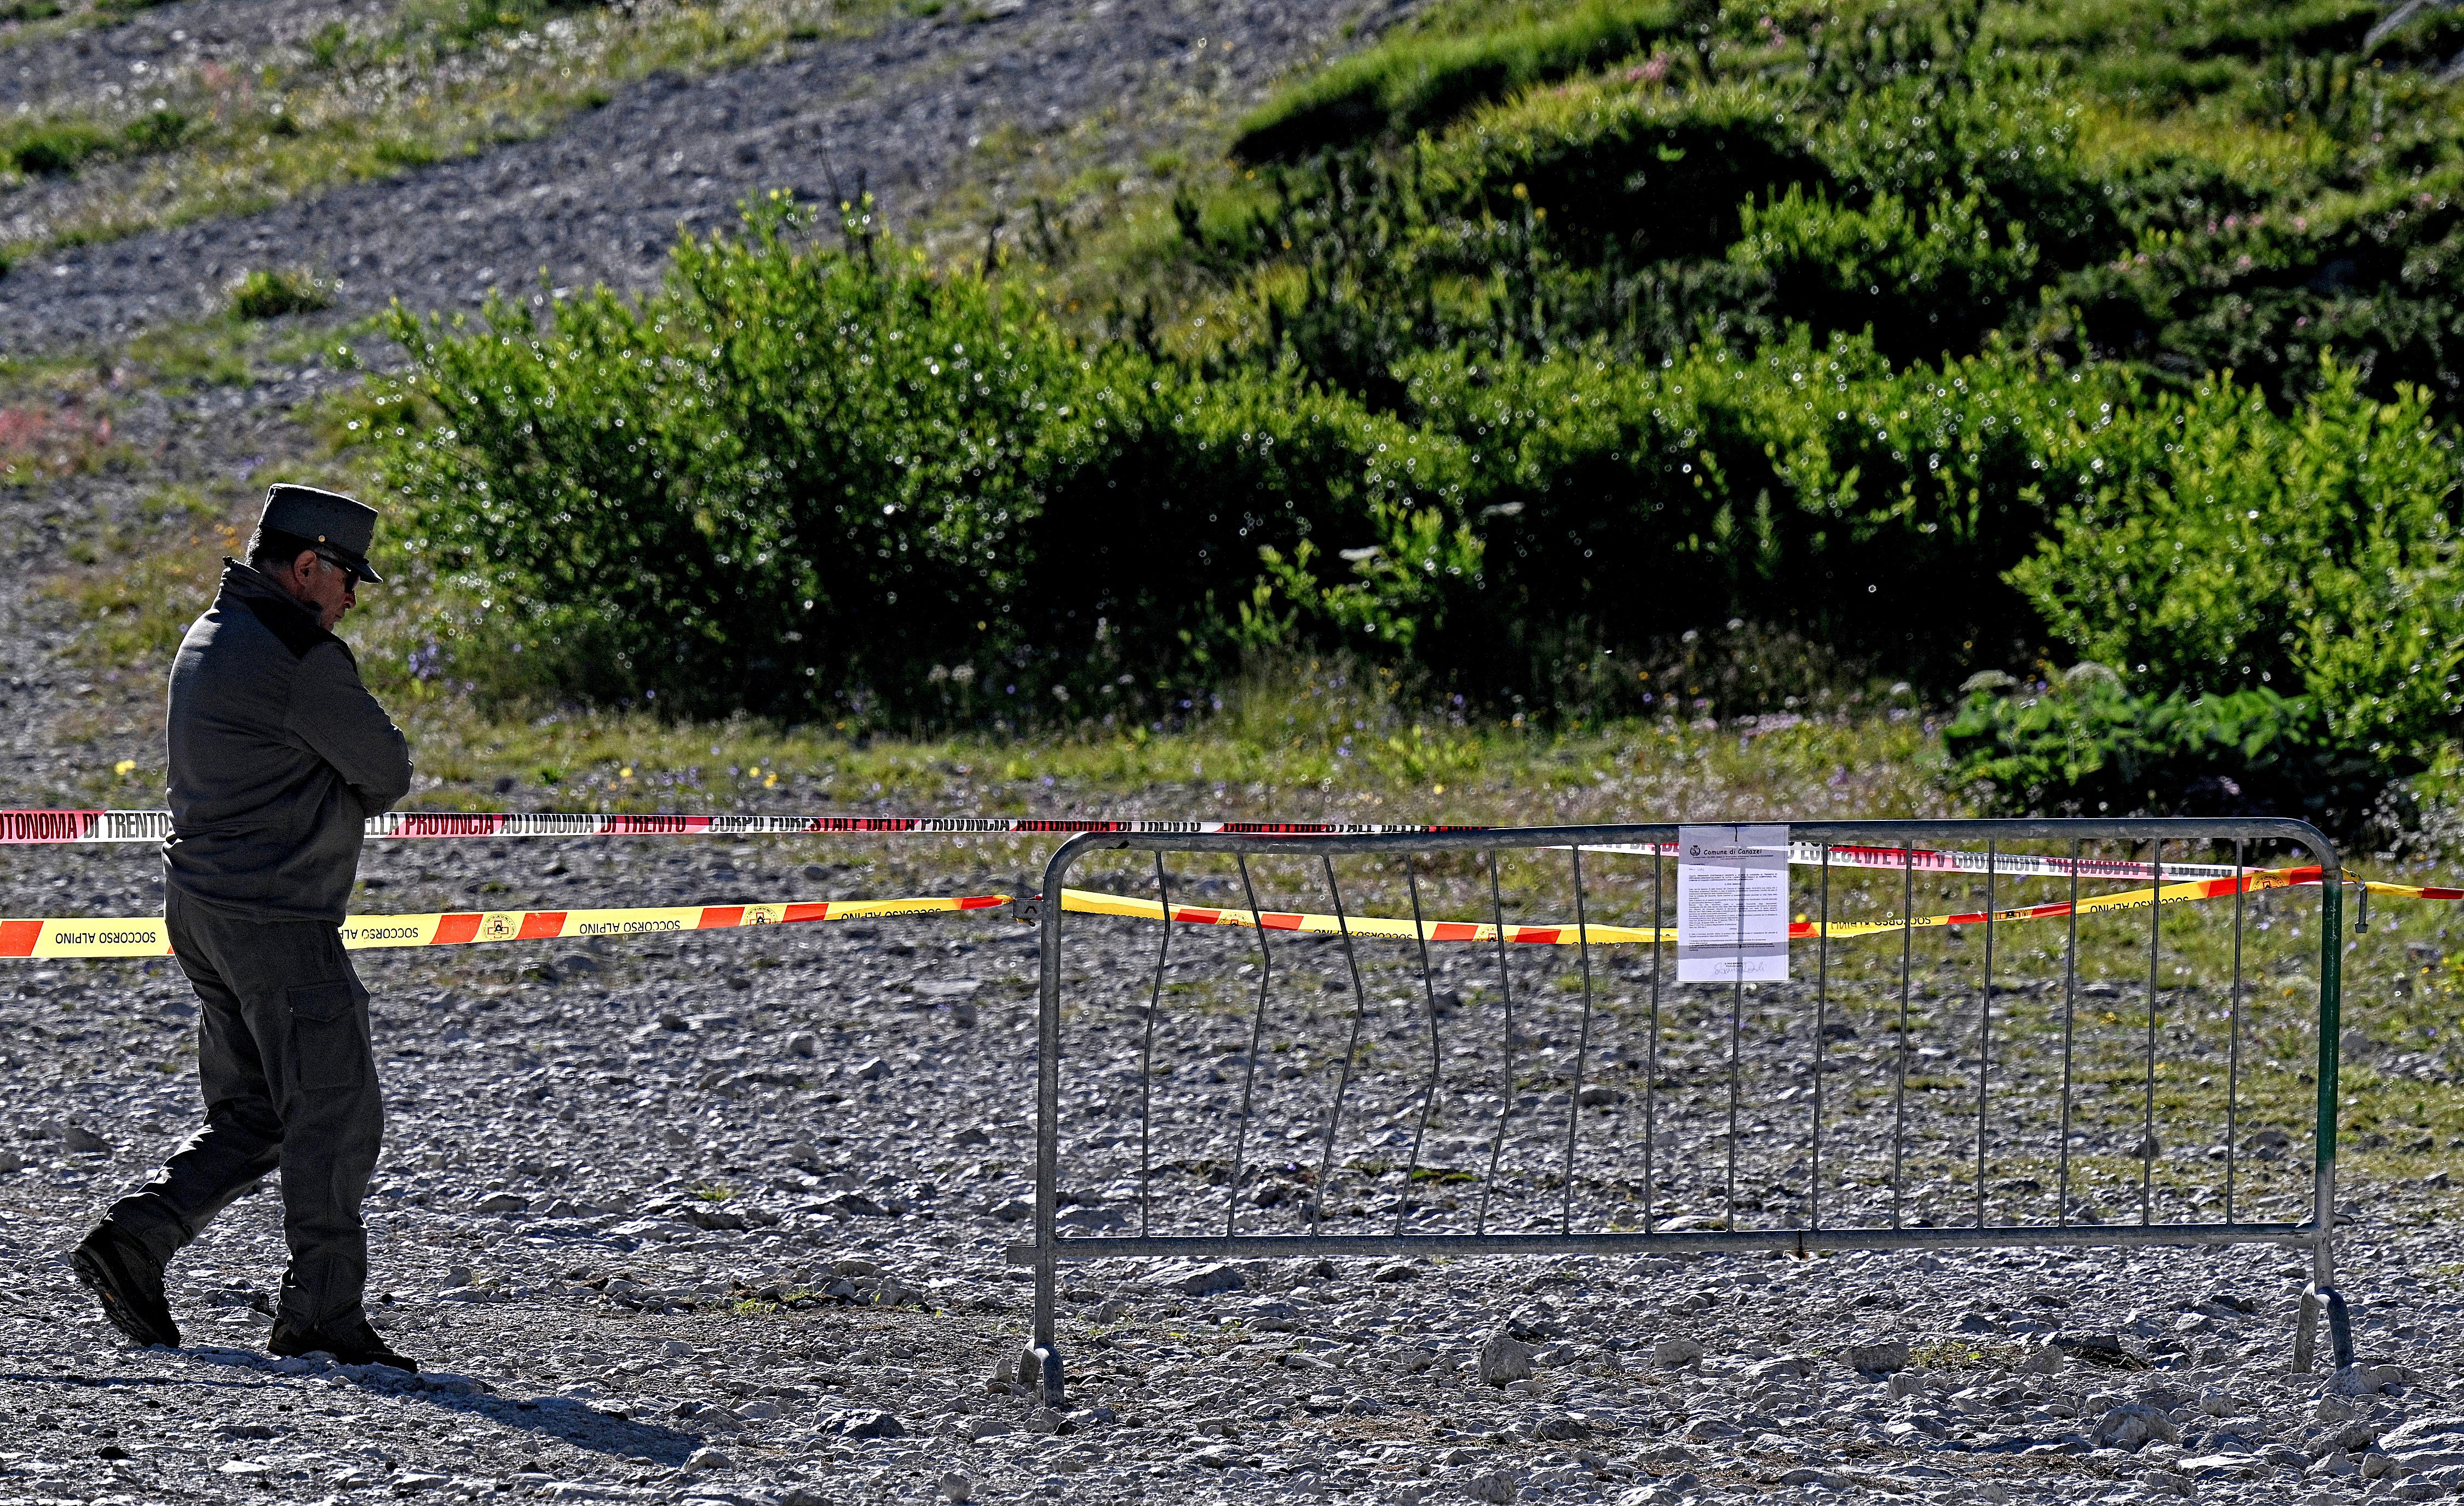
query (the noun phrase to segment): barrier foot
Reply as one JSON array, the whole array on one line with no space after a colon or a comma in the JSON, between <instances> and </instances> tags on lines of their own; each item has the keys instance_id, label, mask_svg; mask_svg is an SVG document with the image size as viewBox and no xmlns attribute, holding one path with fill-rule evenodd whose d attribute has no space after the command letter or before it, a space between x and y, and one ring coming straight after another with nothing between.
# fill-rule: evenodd
<instances>
[{"instance_id":1,"label":"barrier foot","mask_svg":"<svg viewBox=\"0 0 2464 1506\"><path fill-rule=\"evenodd\" d=\"M2300 1298L2291 1368L2295 1374L2306 1374L2313 1368L2317 1333L2321 1305L2317 1286L2305 1286Z\"/></svg>"},{"instance_id":2,"label":"barrier foot","mask_svg":"<svg viewBox=\"0 0 2464 1506\"><path fill-rule=\"evenodd\" d=\"M2325 1316L2333 1367L2341 1371L2356 1362L2349 1307L2340 1291L2314 1285L2306 1286L2301 1297L2293 1368L2298 1373L2307 1373L2314 1363L2320 1318Z\"/></svg>"}]
</instances>

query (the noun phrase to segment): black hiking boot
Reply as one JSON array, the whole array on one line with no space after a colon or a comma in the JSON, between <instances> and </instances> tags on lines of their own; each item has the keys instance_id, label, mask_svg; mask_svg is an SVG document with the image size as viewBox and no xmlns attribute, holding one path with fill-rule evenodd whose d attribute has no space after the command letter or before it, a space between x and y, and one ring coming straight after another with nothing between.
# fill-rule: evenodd
<instances>
[{"instance_id":1,"label":"black hiking boot","mask_svg":"<svg viewBox=\"0 0 2464 1506\"><path fill-rule=\"evenodd\" d=\"M126 1236L105 1225L98 1225L74 1251L69 1258L77 1278L99 1299L105 1318L126 1337L140 1344L178 1347L182 1340L165 1293L162 1264Z\"/></svg>"},{"instance_id":2,"label":"black hiking boot","mask_svg":"<svg viewBox=\"0 0 2464 1506\"><path fill-rule=\"evenodd\" d=\"M319 1351L333 1355L340 1362L356 1365L378 1364L414 1373L420 1368L415 1361L392 1351L383 1337L378 1335L363 1316L339 1323L314 1328L298 1328L287 1317L278 1320L267 1340L267 1349L275 1356L297 1357Z\"/></svg>"}]
</instances>

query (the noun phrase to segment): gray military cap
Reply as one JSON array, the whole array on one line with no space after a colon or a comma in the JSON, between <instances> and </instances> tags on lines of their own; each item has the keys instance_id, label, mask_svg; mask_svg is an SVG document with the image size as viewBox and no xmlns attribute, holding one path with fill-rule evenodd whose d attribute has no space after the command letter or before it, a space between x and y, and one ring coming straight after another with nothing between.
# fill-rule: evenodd
<instances>
[{"instance_id":1,"label":"gray military cap","mask_svg":"<svg viewBox=\"0 0 2464 1506\"><path fill-rule=\"evenodd\" d=\"M304 485L278 483L270 487L257 528L295 536L321 547L365 582L381 583L382 579L368 565L366 555L372 544L378 512L349 497Z\"/></svg>"}]
</instances>

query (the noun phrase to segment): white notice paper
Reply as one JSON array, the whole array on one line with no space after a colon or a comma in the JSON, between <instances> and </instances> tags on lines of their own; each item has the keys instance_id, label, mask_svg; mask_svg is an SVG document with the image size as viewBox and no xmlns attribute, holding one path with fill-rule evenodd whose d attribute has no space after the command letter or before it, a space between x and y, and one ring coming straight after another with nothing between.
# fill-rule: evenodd
<instances>
[{"instance_id":1,"label":"white notice paper","mask_svg":"<svg viewBox=\"0 0 2464 1506\"><path fill-rule=\"evenodd\" d=\"M1788 978L1788 899L1789 829L1784 825L1690 825L1681 827L1678 873L1678 951L1680 983L1776 982Z\"/></svg>"}]
</instances>

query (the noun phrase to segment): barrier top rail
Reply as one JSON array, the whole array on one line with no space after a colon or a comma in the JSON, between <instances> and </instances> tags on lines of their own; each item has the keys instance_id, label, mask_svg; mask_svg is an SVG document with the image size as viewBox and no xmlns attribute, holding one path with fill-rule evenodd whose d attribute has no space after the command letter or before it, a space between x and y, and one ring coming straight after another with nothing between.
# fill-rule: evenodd
<instances>
[{"instance_id":1,"label":"barrier top rail","mask_svg":"<svg viewBox=\"0 0 2464 1506\"><path fill-rule=\"evenodd\" d=\"M1906 866L1931 872L1925 853L1905 844L2021 841L2146 841L2159 827L2166 841L2282 841L2309 851L2328 878L2341 879L2342 868L2334 844L2313 825L2298 819L2216 817L2137 820L2118 818L2012 818L1802 821L1786 823L1793 847L1875 846L1890 851L1889 870L1901 870L1900 853L1910 854ZM1675 856L1684 822L1511 828L1477 827L1360 831L1294 831L1275 846L1298 853L1417 853L1459 850L1466 836L1478 836L1484 848L1614 850L1647 845L1664 849L1661 855ZM1143 851L1255 852L1259 845L1228 831L1184 832L1090 829L1058 849L1047 867L1046 892L1059 892L1053 878L1077 853L1108 847ZM2187 876L2211 867L2230 875L2232 866L2166 863L2164 873ZM2129 879L2148 877L2147 865L2132 865ZM2080 877L2099 876L2083 863Z\"/></svg>"}]
</instances>

